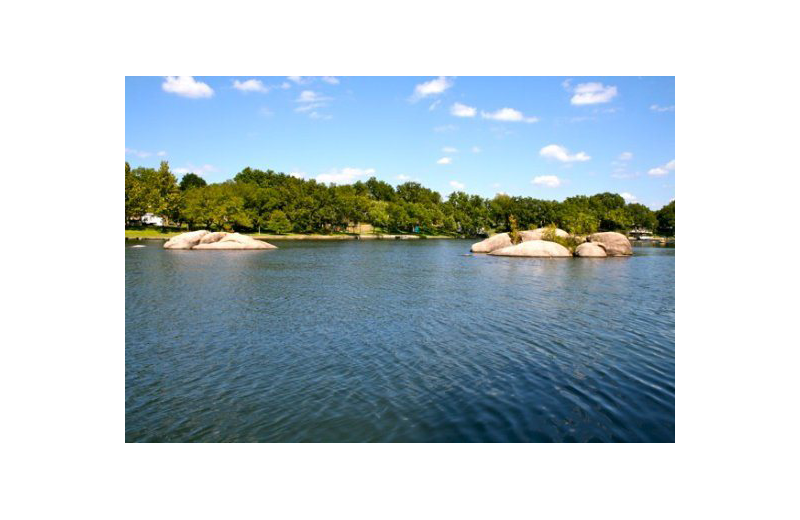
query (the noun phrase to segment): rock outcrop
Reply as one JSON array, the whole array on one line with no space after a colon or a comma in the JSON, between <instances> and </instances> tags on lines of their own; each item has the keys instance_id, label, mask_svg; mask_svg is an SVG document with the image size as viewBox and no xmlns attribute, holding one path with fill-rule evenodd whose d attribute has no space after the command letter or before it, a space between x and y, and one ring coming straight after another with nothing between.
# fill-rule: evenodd
<instances>
[{"instance_id":1,"label":"rock outcrop","mask_svg":"<svg viewBox=\"0 0 800 520\"><path fill-rule=\"evenodd\" d=\"M200 243L200 241L204 236L209 234L209 231L204 230L190 232L184 233L171 238L162 246L166 249L190 249Z\"/></svg>"},{"instance_id":2,"label":"rock outcrop","mask_svg":"<svg viewBox=\"0 0 800 520\"><path fill-rule=\"evenodd\" d=\"M571 257L572 253L568 249L561 245L554 242L539 240L531 240L515 245L509 246L493 251L489 254L496 256L544 257Z\"/></svg>"},{"instance_id":3,"label":"rock outcrop","mask_svg":"<svg viewBox=\"0 0 800 520\"><path fill-rule=\"evenodd\" d=\"M210 233L206 230L201 230L182 234L172 238L164 244L164 248L171 249L216 250L245 250L276 249L277 247L264 241L258 240L248 236L237 233L218 232Z\"/></svg>"},{"instance_id":4,"label":"rock outcrop","mask_svg":"<svg viewBox=\"0 0 800 520\"><path fill-rule=\"evenodd\" d=\"M588 242L578 245L574 254L577 257L606 257L607 255L605 248L602 244L598 243L593 243Z\"/></svg>"},{"instance_id":5,"label":"rock outcrop","mask_svg":"<svg viewBox=\"0 0 800 520\"><path fill-rule=\"evenodd\" d=\"M476 253L490 253L496 250L507 247L512 246L509 233L499 233L480 242L473 244L471 248L471 252ZM523 243L528 241L541 240L543 235L547 228L537 228L539 229L522 231L520 233ZM566 231L560 229L556 229L556 235L560 237L566 238L570 236Z\"/></svg>"},{"instance_id":6,"label":"rock outcrop","mask_svg":"<svg viewBox=\"0 0 800 520\"><path fill-rule=\"evenodd\" d=\"M622 234L614 232L602 232L600 233L594 233L588 237L588 242L598 244L604 246L607 256L623 256L632 255L632 249L629 239Z\"/></svg>"}]
</instances>

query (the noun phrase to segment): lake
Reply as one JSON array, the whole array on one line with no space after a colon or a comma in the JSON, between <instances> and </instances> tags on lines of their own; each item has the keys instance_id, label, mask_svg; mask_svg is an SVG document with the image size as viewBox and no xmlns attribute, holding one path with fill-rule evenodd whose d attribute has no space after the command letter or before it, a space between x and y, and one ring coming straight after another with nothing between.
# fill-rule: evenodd
<instances>
[{"instance_id":1,"label":"lake","mask_svg":"<svg viewBox=\"0 0 800 520\"><path fill-rule=\"evenodd\" d=\"M159 240L125 241L125 332L126 442L675 442L675 248L635 247L631 258L536 259L469 255L471 240L274 241L280 249L265 251L166 251Z\"/></svg>"}]
</instances>

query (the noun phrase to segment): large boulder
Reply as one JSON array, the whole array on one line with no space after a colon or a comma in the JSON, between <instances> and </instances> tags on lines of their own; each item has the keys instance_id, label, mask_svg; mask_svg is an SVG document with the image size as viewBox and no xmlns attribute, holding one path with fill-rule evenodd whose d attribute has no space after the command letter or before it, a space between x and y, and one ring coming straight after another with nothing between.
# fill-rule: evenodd
<instances>
[{"instance_id":1,"label":"large boulder","mask_svg":"<svg viewBox=\"0 0 800 520\"><path fill-rule=\"evenodd\" d=\"M594 233L588 237L588 242L600 244L605 248L607 256L623 256L632 255L632 249L629 239L622 234L614 232L602 232L600 233Z\"/></svg>"},{"instance_id":2,"label":"large boulder","mask_svg":"<svg viewBox=\"0 0 800 520\"><path fill-rule=\"evenodd\" d=\"M267 249L276 249L276 246L260 240L255 239L251 237L237 233L227 233L216 242L201 243L191 249L198 250L244 250Z\"/></svg>"},{"instance_id":3,"label":"large boulder","mask_svg":"<svg viewBox=\"0 0 800 520\"><path fill-rule=\"evenodd\" d=\"M531 240L518 244L503 248L488 253L495 256L510 256L533 257L571 257L572 253L566 248L558 243L541 240Z\"/></svg>"},{"instance_id":4,"label":"large boulder","mask_svg":"<svg viewBox=\"0 0 800 520\"><path fill-rule=\"evenodd\" d=\"M528 237L527 240L542 240L545 232L549 230L547 229L549 228L544 227L533 230L521 232ZM567 238L571 237L569 233L559 228L556 228L555 233L556 237Z\"/></svg>"},{"instance_id":5,"label":"large boulder","mask_svg":"<svg viewBox=\"0 0 800 520\"><path fill-rule=\"evenodd\" d=\"M607 255L605 248L602 244L598 243L593 243L588 242L578 245L574 254L578 257L606 257Z\"/></svg>"},{"instance_id":6,"label":"large boulder","mask_svg":"<svg viewBox=\"0 0 800 520\"><path fill-rule=\"evenodd\" d=\"M503 248L508 247L512 245L509 233L500 233L477 243L473 244L471 248L471 252L476 253L488 253ZM540 228L533 230L520 231L522 242L537 240L542 240L543 235L547 228ZM566 238L570 236L566 231L560 229L556 229L556 235L560 237Z\"/></svg>"},{"instance_id":7,"label":"large boulder","mask_svg":"<svg viewBox=\"0 0 800 520\"><path fill-rule=\"evenodd\" d=\"M164 248L169 249L190 249L198 244L204 236L209 234L209 231L205 230L199 230L180 234L171 238L163 245Z\"/></svg>"},{"instance_id":8,"label":"large boulder","mask_svg":"<svg viewBox=\"0 0 800 520\"><path fill-rule=\"evenodd\" d=\"M488 238L480 242L473 244L471 248L471 252L476 253L490 253L495 250L506 247L511 246L511 241L508 233L499 233Z\"/></svg>"},{"instance_id":9,"label":"large boulder","mask_svg":"<svg viewBox=\"0 0 800 520\"><path fill-rule=\"evenodd\" d=\"M276 249L276 246L238 233L216 232L210 233L207 229L185 233L176 236L167 241L163 247L167 249L214 249L231 250Z\"/></svg>"}]
</instances>

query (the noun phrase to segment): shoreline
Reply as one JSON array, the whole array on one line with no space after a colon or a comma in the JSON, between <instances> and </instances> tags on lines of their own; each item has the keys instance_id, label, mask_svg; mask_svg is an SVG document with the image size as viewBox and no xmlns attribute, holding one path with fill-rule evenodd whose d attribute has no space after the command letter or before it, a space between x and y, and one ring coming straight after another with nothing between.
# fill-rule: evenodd
<instances>
[{"instance_id":1,"label":"shoreline","mask_svg":"<svg viewBox=\"0 0 800 520\"><path fill-rule=\"evenodd\" d=\"M273 241L280 240L418 240L422 238L418 235L398 234L383 234L379 235L375 234L351 235L294 234L282 235L256 234L248 235L257 240ZM125 236L125 240L167 240L180 234L182 232L151 234L137 234L135 232ZM444 236L434 236L426 235L424 239L454 239L458 237Z\"/></svg>"}]
</instances>

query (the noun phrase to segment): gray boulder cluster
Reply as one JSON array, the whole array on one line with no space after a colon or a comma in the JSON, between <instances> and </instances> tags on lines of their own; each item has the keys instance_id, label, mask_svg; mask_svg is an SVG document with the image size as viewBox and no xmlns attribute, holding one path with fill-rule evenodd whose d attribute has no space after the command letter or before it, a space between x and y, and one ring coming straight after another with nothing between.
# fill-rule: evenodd
<instances>
[{"instance_id":1,"label":"gray boulder cluster","mask_svg":"<svg viewBox=\"0 0 800 520\"><path fill-rule=\"evenodd\" d=\"M472 245L471 252L476 253L487 253L494 256L549 257L572 257L573 253L565 247L555 242L543 240L542 238L545 228L541 228L534 230L520 232L523 242L512 246L509 234L503 233L495 235L481 242ZM586 241L575 247L574 256L579 257L629 256L633 253L629 240L624 235L614 232L603 232L593 234L581 239ZM566 238L571 236L565 231L557 229L556 236Z\"/></svg>"},{"instance_id":2,"label":"gray boulder cluster","mask_svg":"<svg viewBox=\"0 0 800 520\"><path fill-rule=\"evenodd\" d=\"M206 230L199 230L178 235L168 240L163 246L165 249L220 250L252 250L275 249L278 247L263 241L258 240L248 236L237 233L217 232L210 232Z\"/></svg>"}]
</instances>

